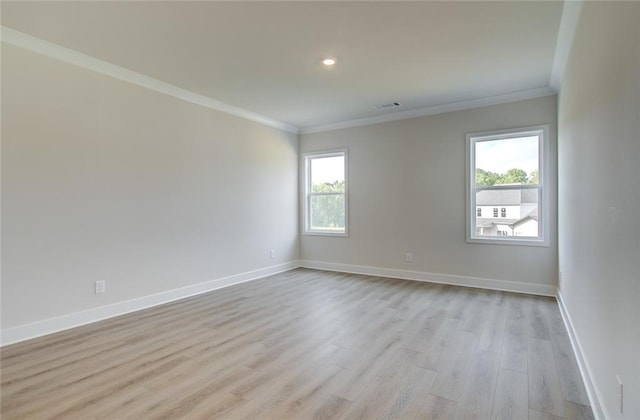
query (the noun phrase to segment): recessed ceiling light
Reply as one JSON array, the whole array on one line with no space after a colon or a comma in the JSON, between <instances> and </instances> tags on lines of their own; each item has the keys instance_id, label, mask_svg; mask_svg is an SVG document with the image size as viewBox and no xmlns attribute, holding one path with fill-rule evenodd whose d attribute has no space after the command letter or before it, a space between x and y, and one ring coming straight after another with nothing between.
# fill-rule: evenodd
<instances>
[{"instance_id":1,"label":"recessed ceiling light","mask_svg":"<svg viewBox=\"0 0 640 420\"><path fill-rule=\"evenodd\" d=\"M322 60L323 65L327 66L331 66L335 65L337 61L335 58L331 57L327 57Z\"/></svg>"}]
</instances>

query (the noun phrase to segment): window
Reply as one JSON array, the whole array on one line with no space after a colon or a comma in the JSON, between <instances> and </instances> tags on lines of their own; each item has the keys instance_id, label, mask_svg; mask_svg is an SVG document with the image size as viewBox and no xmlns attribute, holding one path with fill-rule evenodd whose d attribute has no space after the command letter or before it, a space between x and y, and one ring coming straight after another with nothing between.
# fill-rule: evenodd
<instances>
[{"instance_id":1,"label":"window","mask_svg":"<svg viewBox=\"0 0 640 420\"><path fill-rule=\"evenodd\" d=\"M548 139L548 126L538 126L520 129L467 135L467 242L483 243L533 245L547 245L548 236L546 223L548 214L546 194L546 163L545 152ZM480 213L472 211L480 207L493 207L493 218L482 218Z\"/></svg>"},{"instance_id":2,"label":"window","mask_svg":"<svg viewBox=\"0 0 640 420\"><path fill-rule=\"evenodd\" d=\"M304 234L311 234L347 236L347 179L346 175L347 161L347 155L346 150L340 150L328 152L305 154L305 201Z\"/></svg>"},{"instance_id":3,"label":"window","mask_svg":"<svg viewBox=\"0 0 640 420\"><path fill-rule=\"evenodd\" d=\"M480 207L478 207L476 213L477 213L477 217L481 217L482 215L482 208Z\"/></svg>"}]
</instances>

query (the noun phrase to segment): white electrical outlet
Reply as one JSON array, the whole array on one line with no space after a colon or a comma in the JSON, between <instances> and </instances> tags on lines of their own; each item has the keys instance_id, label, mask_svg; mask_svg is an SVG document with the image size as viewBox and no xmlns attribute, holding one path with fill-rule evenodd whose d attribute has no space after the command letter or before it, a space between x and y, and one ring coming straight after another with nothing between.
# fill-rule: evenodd
<instances>
[{"instance_id":1,"label":"white electrical outlet","mask_svg":"<svg viewBox=\"0 0 640 420\"><path fill-rule=\"evenodd\" d=\"M620 377L616 375L617 383L617 395L619 410L622 415L623 412L624 395L623 392L623 383Z\"/></svg>"},{"instance_id":2,"label":"white electrical outlet","mask_svg":"<svg viewBox=\"0 0 640 420\"><path fill-rule=\"evenodd\" d=\"M412 253L406 253L405 260L405 261L409 263L413 261L413 258Z\"/></svg>"},{"instance_id":3,"label":"white electrical outlet","mask_svg":"<svg viewBox=\"0 0 640 420\"><path fill-rule=\"evenodd\" d=\"M272 248L269 252L269 257L270 259L274 259L275 257L275 250L273 249Z\"/></svg>"},{"instance_id":4,"label":"white electrical outlet","mask_svg":"<svg viewBox=\"0 0 640 420\"><path fill-rule=\"evenodd\" d=\"M100 280L95 282L95 294L98 294L105 293L106 287L106 283L104 280Z\"/></svg>"}]
</instances>

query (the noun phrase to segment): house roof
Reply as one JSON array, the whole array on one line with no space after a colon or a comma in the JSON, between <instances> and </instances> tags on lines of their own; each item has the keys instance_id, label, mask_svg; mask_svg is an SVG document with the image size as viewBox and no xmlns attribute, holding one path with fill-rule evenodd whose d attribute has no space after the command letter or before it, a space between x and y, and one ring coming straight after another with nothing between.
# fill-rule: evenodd
<instances>
[{"instance_id":1,"label":"house roof","mask_svg":"<svg viewBox=\"0 0 640 420\"><path fill-rule=\"evenodd\" d=\"M487 206L496 205L494 206L507 205L533 204L537 203L537 189L514 189L512 190L483 190L478 192L476 196L476 205L481 206Z\"/></svg>"},{"instance_id":2,"label":"house roof","mask_svg":"<svg viewBox=\"0 0 640 420\"><path fill-rule=\"evenodd\" d=\"M490 227L498 225L505 225L509 226L519 221L516 219L509 219L505 218L495 219L484 218L480 218L476 220L476 226L484 228Z\"/></svg>"},{"instance_id":3,"label":"house roof","mask_svg":"<svg viewBox=\"0 0 640 420\"><path fill-rule=\"evenodd\" d=\"M538 221L538 208L536 207L524 217L516 221L512 224L512 227L516 227L527 222L529 220L533 220Z\"/></svg>"}]
</instances>

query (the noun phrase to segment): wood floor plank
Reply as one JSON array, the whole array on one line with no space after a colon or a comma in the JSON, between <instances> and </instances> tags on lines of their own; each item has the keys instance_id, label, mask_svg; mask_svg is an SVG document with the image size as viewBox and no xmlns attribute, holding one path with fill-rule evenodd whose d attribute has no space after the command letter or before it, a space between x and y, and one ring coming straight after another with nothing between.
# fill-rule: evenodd
<instances>
[{"instance_id":1,"label":"wood floor plank","mask_svg":"<svg viewBox=\"0 0 640 420\"><path fill-rule=\"evenodd\" d=\"M472 295L472 302L466 309L464 313L464 323L461 330L466 332L470 332L480 336L488 323L490 314L495 308L494 301L497 297L497 294L491 294L491 295L477 291L476 295Z\"/></svg>"},{"instance_id":2,"label":"wood floor plank","mask_svg":"<svg viewBox=\"0 0 640 420\"><path fill-rule=\"evenodd\" d=\"M553 341L554 360L555 359L559 375L562 393L564 398L577 404L590 405L586 390L580 374L578 365L575 359L569 340L557 339Z\"/></svg>"},{"instance_id":3,"label":"wood floor plank","mask_svg":"<svg viewBox=\"0 0 640 420\"><path fill-rule=\"evenodd\" d=\"M430 394L455 401L459 401L470 369L473 361L473 357L477 346L477 338L474 334L463 332L455 332L450 335L447 344L448 350L441 355L437 368L435 369L438 373L436 380L430 390Z\"/></svg>"},{"instance_id":4,"label":"wood floor plank","mask_svg":"<svg viewBox=\"0 0 640 420\"><path fill-rule=\"evenodd\" d=\"M491 418L494 420L526 420L528 417L528 378L526 374L506 369L500 369L498 379L493 405Z\"/></svg>"},{"instance_id":5,"label":"wood floor plank","mask_svg":"<svg viewBox=\"0 0 640 420\"><path fill-rule=\"evenodd\" d=\"M485 351L480 351L473 356L471 368L465 383L460 401L459 400L454 418L458 420L489 419L491 415L492 404L494 397L498 375L499 363L499 354Z\"/></svg>"},{"instance_id":6,"label":"wood floor plank","mask_svg":"<svg viewBox=\"0 0 640 420\"><path fill-rule=\"evenodd\" d=\"M525 307L527 300L526 296L514 294L508 294L507 315L506 333L513 336L522 335L526 335L529 327L528 326L527 316L525 312Z\"/></svg>"},{"instance_id":7,"label":"wood floor plank","mask_svg":"<svg viewBox=\"0 0 640 420\"><path fill-rule=\"evenodd\" d=\"M529 297L526 301L526 310L528 325L528 337L546 340L551 339L547 317L543 314L544 306L544 302L548 299L544 298L537 298Z\"/></svg>"},{"instance_id":8,"label":"wood floor plank","mask_svg":"<svg viewBox=\"0 0 640 420\"><path fill-rule=\"evenodd\" d=\"M456 402L428 394L425 399L418 413L415 417L415 419L428 420L449 420L454 417L457 405Z\"/></svg>"},{"instance_id":9,"label":"wood floor plank","mask_svg":"<svg viewBox=\"0 0 640 420\"><path fill-rule=\"evenodd\" d=\"M228 394L229 389L242 380L249 374L250 369L241 366L220 377L215 377L207 374L203 375L197 385L189 388L191 389L184 389L172 398L165 396L165 403L161 410L161 413L152 416L163 419L183 418L192 413L190 412L206 400L217 400L223 396Z\"/></svg>"},{"instance_id":10,"label":"wood floor plank","mask_svg":"<svg viewBox=\"0 0 640 420\"><path fill-rule=\"evenodd\" d=\"M248 375L234 388L229 392L244 399L255 400L277 390L281 397L289 394L286 392L303 385L310 380L310 376L318 374L319 366L328 366L338 348L332 344L318 345L313 348L300 348L297 353L279 363L275 363L264 369L256 370L252 369L252 373ZM303 364L300 359L307 359Z\"/></svg>"},{"instance_id":11,"label":"wood floor plank","mask_svg":"<svg viewBox=\"0 0 640 420\"><path fill-rule=\"evenodd\" d=\"M298 269L2 348L0 354L0 416L3 420L24 419L226 419L390 419L517 418L546 419L592 419L592 414L557 306L553 300L525 295L379 277Z\"/></svg>"},{"instance_id":12,"label":"wood floor plank","mask_svg":"<svg viewBox=\"0 0 640 420\"><path fill-rule=\"evenodd\" d=\"M506 328L507 312L505 295L497 295L489 309L486 322L484 328L481 333L478 344L478 350L490 351L497 353L501 353L503 345Z\"/></svg>"},{"instance_id":13,"label":"wood floor plank","mask_svg":"<svg viewBox=\"0 0 640 420\"><path fill-rule=\"evenodd\" d=\"M314 420L331 420L341 418L346 410L352 405L350 401L337 397L331 394L326 394L314 404L310 404L309 407L303 416L303 418L308 418Z\"/></svg>"},{"instance_id":14,"label":"wood floor plank","mask_svg":"<svg viewBox=\"0 0 640 420\"><path fill-rule=\"evenodd\" d=\"M462 324L460 320L447 317L443 317L433 327L424 332L424 338L422 355L418 357L417 364L421 367L432 370L439 370L441 366L441 360L446 357L453 347L456 345L455 340L457 332ZM468 338L471 334L465 333Z\"/></svg>"},{"instance_id":15,"label":"wood floor plank","mask_svg":"<svg viewBox=\"0 0 640 420\"><path fill-rule=\"evenodd\" d=\"M586 390L580 374L579 368L573 352L572 347L556 302L544 302L547 307L545 313L549 321L551 339L553 347L555 361L558 369L561 387L564 398L575 403L588 406L590 404Z\"/></svg>"},{"instance_id":16,"label":"wood floor plank","mask_svg":"<svg viewBox=\"0 0 640 420\"><path fill-rule=\"evenodd\" d=\"M125 374L125 370L119 369L104 375L96 377L80 388L65 388L41 397L38 403L26 406L16 411L18 418L43 418L54 417L61 418L82 417L81 413L106 399L123 392L128 392L131 388L135 388L146 380L178 366L188 360L182 356L148 368L136 369L132 375ZM3 416L5 408L3 404Z\"/></svg>"},{"instance_id":17,"label":"wood floor plank","mask_svg":"<svg viewBox=\"0 0 640 420\"><path fill-rule=\"evenodd\" d=\"M247 404L248 404L248 401L230 393L225 393L221 395L212 395L207 397L202 401L191 409L188 414L188 418L193 419L216 419L232 413ZM182 419L186 417L181 414L172 415L171 413L166 413L157 418L165 420L176 419Z\"/></svg>"},{"instance_id":18,"label":"wood floor plank","mask_svg":"<svg viewBox=\"0 0 640 420\"><path fill-rule=\"evenodd\" d=\"M528 353L529 367L528 380L529 407L538 411L564 417L565 411L558 373L554 359L552 345L550 341L530 338L528 342Z\"/></svg>"},{"instance_id":19,"label":"wood floor plank","mask_svg":"<svg viewBox=\"0 0 640 420\"><path fill-rule=\"evenodd\" d=\"M365 386L363 390L352 403L349 408L344 414L344 418L353 419L386 418L394 418L410 407L417 399L421 400L435 378L435 372L430 371L416 367L414 363L416 353L405 349L399 349L390 359L388 363L377 373L376 380L372 381Z\"/></svg>"},{"instance_id":20,"label":"wood floor plank","mask_svg":"<svg viewBox=\"0 0 640 420\"><path fill-rule=\"evenodd\" d=\"M384 420L397 419L395 420L411 419L420 415L420 410L422 409L425 396L435 380L437 373L426 369L415 367L410 373L406 375L406 380L402 383L394 401L387 409L380 419Z\"/></svg>"},{"instance_id":21,"label":"wood floor plank","mask_svg":"<svg viewBox=\"0 0 640 420\"><path fill-rule=\"evenodd\" d=\"M387 358L394 354L395 350L400 349L400 337L396 335L379 346L370 348L370 352L362 352L362 357L360 361L350 368L345 367L338 376L337 380L333 381L328 387L327 392L350 401L354 401L359 394L378 374L385 364L388 363Z\"/></svg>"},{"instance_id":22,"label":"wood floor plank","mask_svg":"<svg viewBox=\"0 0 640 420\"><path fill-rule=\"evenodd\" d=\"M529 420L566 420L566 418L553 415L546 413L538 412L540 411L530 409L529 412Z\"/></svg>"},{"instance_id":23,"label":"wood floor plank","mask_svg":"<svg viewBox=\"0 0 640 420\"><path fill-rule=\"evenodd\" d=\"M521 372L526 374L528 371L528 358L527 354L528 346L528 338L523 334L517 334L515 335L506 333L504 337L500 364L501 368Z\"/></svg>"},{"instance_id":24,"label":"wood floor plank","mask_svg":"<svg viewBox=\"0 0 640 420\"><path fill-rule=\"evenodd\" d=\"M160 398L152 392L143 387L136 387L126 392L106 399L96 404L91 407L87 407L80 415L86 418L92 418L103 420L118 418L134 417L133 413L138 412L142 412L147 413L152 406L160 404Z\"/></svg>"},{"instance_id":25,"label":"wood floor plank","mask_svg":"<svg viewBox=\"0 0 640 420\"><path fill-rule=\"evenodd\" d=\"M314 375L310 380L298 388L287 398L277 405L272 406L272 409L266 412L262 418L283 419L289 419L302 418L302 414L310 407L324 402L324 398L327 394L327 385L333 382L338 374L343 369L332 365Z\"/></svg>"},{"instance_id":26,"label":"wood floor plank","mask_svg":"<svg viewBox=\"0 0 640 420\"><path fill-rule=\"evenodd\" d=\"M245 393L244 398L250 401L245 407L233 413L230 419L243 418L267 418L269 413L276 411L284 404L297 396L301 389L311 386L315 388L320 387L326 388L327 384L331 382L342 369L337 366L328 364L332 350L336 347L328 343L325 351L314 359L314 363L300 365L293 369L286 369L279 375L253 389L254 393ZM327 393L323 390L319 395L318 393L309 405L309 410L312 406L320 410L322 395Z\"/></svg>"},{"instance_id":27,"label":"wood floor plank","mask_svg":"<svg viewBox=\"0 0 640 420\"><path fill-rule=\"evenodd\" d=\"M593 412L589 406L575 403L571 401L565 401L565 408L566 416L567 420L593 420L594 418Z\"/></svg>"}]
</instances>

